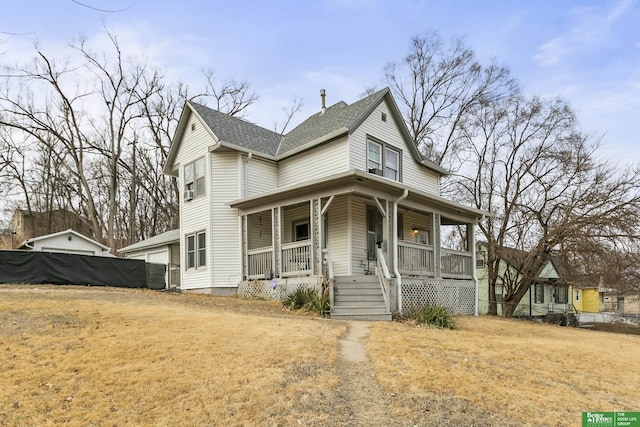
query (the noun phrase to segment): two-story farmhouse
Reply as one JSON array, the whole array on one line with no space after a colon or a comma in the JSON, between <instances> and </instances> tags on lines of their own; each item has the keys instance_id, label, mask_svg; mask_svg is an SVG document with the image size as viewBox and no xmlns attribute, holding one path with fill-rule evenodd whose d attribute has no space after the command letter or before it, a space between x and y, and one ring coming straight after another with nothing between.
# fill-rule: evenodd
<instances>
[{"instance_id":1,"label":"two-story farmhouse","mask_svg":"<svg viewBox=\"0 0 640 427\"><path fill-rule=\"evenodd\" d=\"M186 104L170 149L165 173L178 177L181 186L180 219L181 289L219 294L252 294L282 296L302 286L320 289L324 284L331 296L332 316L389 318L392 311L402 311L428 301L449 305L454 311L472 314L476 311L476 298L474 225L484 213L439 197L440 178L448 172L423 158L413 143L390 91L384 89L350 105L342 101L325 109L323 92L322 109L287 134L282 135L192 102ZM461 225L467 236L463 251L441 248L441 228Z\"/></svg>"}]
</instances>

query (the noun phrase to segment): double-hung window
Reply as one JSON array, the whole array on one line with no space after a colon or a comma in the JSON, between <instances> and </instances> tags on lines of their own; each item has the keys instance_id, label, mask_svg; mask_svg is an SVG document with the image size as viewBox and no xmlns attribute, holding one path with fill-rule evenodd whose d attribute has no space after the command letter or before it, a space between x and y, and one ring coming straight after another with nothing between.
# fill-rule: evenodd
<instances>
[{"instance_id":1,"label":"double-hung window","mask_svg":"<svg viewBox=\"0 0 640 427\"><path fill-rule=\"evenodd\" d=\"M186 235L186 265L187 269L195 269L206 266L206 233L204 231Z\"/></svg>"},{"instance_id":2,"label":"double-hung window","mask_svg":"<svg viewBox=\"0 0 640 427\"><path fill-rule=\"evenodd\" d=\"M184 166L184 189L185 199L197 197L205 193L205 165L204 158L200 158Z\"/></svg>"},{"instance_id":3,"label":"double-hung window","mask_svg":"<svg viewBox=\"0 0 640 427\"><path fill-rule=\"evenodd\" d=\"M534 302L537 304L541 304L545 302L544 289L544 285L540 283L536 283L534 286L534 291L535 295Z\"/></svg>"},{"instance_id":4,"label":"double-hung window","mask_svg":"<svg viewBox=\"0 0 640 427\"><path fill-rule=\"evenodd\" d=\"M396 181L400 181L400 153L401 152L383 143L369 139L367 141L367 168L368 172L391 179Z\"/></svg>"}]
</instances>

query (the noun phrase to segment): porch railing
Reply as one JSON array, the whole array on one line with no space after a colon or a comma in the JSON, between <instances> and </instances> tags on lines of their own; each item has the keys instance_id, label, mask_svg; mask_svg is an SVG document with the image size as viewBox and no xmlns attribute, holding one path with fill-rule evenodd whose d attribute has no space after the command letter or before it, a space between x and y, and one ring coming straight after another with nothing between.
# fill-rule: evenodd
<instances>
[{"instance_id":1,"label":"porch railing","mask_svg":"<svg viewBox=\"0 0 640 427\"><path fill-rule=\"evenodd\" d=\"M304 241L282 244L282 277L308 274L312 272L311 249L312 245L310 240L306 240Z\"/></svg>"},{"instance_id":2,"label":"porch railing","mask_svg":"<svg viewBox=\"0 0 640 427\"><path fill-rule=\"evenodd\" d=\"M389 282L391 278L384 255L384 253L381 248L377 247L376 250L377 274L381 287L384 299L387 314L390 311L390 303L389 286Z\"/></svg>"},{"instance_id":3,"label":"porch railing","mask_svg":"<svg viewBox=\"0 0 640 427\"><path fill-rule=\"evenodd\" d=\"M250 279L262 279L269 278L266 276L271 276L272 272L273 248L271 246L249 250L247 251L248 259L248 270L247 274Z\"/></svg>"},{"instance_id":4,"label":"porch railing","mask_svg":"<svg viewBox=\"0 0 640 427\"><path fill-rule=\"evenodd\" d=\"M403 241L398 241L398 268L400 273L420 275L433 275L434 271L434 251L433 246L419 244Z\"/></svg>"},{"instance_id":5,"label":"porch railing","mask_svg":"<svg viewBox=\"0 0 640 427\"><path fill-rule=\"evenodd\" d=\"M472 253L458 251L447 249L441 249L441 272L443 277L469 279L473 277Z\"/></svg>"}]
</instances>

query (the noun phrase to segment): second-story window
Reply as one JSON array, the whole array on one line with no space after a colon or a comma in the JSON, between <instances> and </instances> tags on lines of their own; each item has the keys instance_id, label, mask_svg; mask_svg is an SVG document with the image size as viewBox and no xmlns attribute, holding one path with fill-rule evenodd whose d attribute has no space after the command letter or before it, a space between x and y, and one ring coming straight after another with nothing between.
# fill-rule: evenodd
<instances>
[{"instance_id":1,"label":"second-story window","mask_svg":"<svg viewBox=\"0 0 640 427\"><path fill-rule=\"evenodd\" d=\"M200 158L186 165L184 169L184 198L189 199L197 197L205 193L205 165L204 158Z\"/></svg>"},{"instance_id":2,"label":"second-story window","mask_svg":"<svg viewBox=\"0 0 640 427\"><path fill-rule=\"evenodd\" d=\"M367 145L367 171L371 173L391 179L396 181L400 181L400 151L385 144L368 138Z\"/></svg>"}]
</instances>

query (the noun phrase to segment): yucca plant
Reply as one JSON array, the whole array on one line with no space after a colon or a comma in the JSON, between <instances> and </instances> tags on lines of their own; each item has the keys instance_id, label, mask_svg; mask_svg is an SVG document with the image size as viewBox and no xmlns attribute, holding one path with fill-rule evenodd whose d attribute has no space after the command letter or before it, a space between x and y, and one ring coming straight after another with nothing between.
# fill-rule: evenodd
<instances>
[{"instance_id":1,"label":"yucca plant","mask_svg":"<svg viewBox=\"0 0 640 427\"><path fill-rule=\"evenodd\" d=\"M296 310L303 308L308 311L317 312L324 315L329 311L329 303L328 292L324 292L321 296L316 290L309 288L300 288L288 295L283 301L283 305Z\"/></svg>"},{"instance_id":2,"label":"yucca plant","mask_svg":"<svg viewBox=\"0 0 640 427\"><path fill-rule=\"evenodd\" d=\"M455 317L449 309L443 306L440 306L427 304L411 312L409 316L411 318L420 324L428 324L447 329L455 329Z\"/></svg>"}]
</instances>

